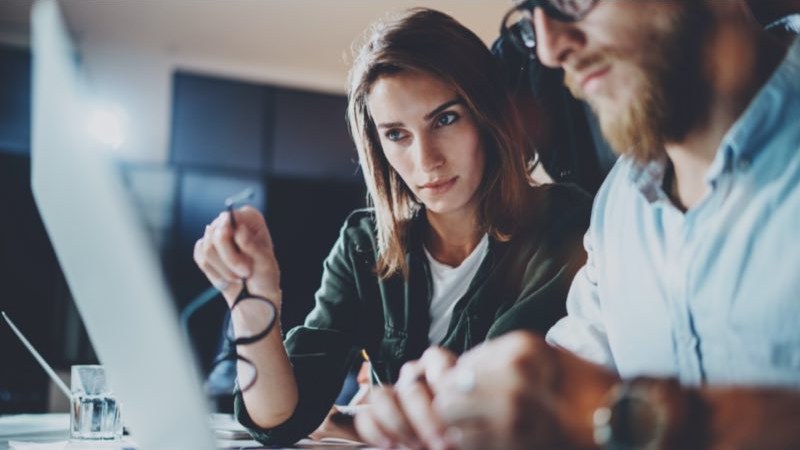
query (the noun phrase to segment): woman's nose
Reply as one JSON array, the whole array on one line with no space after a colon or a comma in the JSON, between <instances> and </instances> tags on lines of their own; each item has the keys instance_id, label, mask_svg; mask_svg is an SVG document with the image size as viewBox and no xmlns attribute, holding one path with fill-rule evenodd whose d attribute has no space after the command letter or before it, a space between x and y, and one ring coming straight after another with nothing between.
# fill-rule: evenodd
<instances>
[{"instance_id":1,"label":"woman's nose","mask_svg":"<svg viewBox=\"0 0 800 450\"><path fill-rule=\"evenodd\" d=\"M434 170L443 164L445 160L438 144L435 140L423 137L419 137L416 142L416 155L419 168L426 172L429 172Z\"/></svg>"}]
</instances>

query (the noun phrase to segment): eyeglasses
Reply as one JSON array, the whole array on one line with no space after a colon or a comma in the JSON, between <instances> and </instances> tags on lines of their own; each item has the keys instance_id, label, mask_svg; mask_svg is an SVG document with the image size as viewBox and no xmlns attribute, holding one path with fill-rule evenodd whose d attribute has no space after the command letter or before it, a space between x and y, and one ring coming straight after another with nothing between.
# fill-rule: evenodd
<instances>
[{"instance_id":1,"label":"eyeglasses","mask_svg":"<svg viewBox=\"0 0 800 450\"><path fill-rule=\"evenodd\" d=\"M589 13L599 0L525 0L516 4L503 18L500 31L502 36L511 41L521 52L535 54L536 38L533 23L533 12L536 7L541 7L548 16L556 20L567 22L579 21Z\"/></svg>"},{"instance_id":2,"label":"eyeglasses","mask_svg":"<svg viewBox=\"0 0 800 450\"><path fill-rule=\"evenodd\" d=\"M212 373L217 366L233 362L237 367L236 382L241 392L245 392L255 384L257 377L256 367L253 362L236 351L237 346L252 344L259 341L268 335L276 325L277 308L273 302L267 298L249 293L246 283L247 279L242 278L242 289L228 311L229 317L225 322L233 326L226 326L225 337L228 345L224 346L225 350L212 362ZM188 330L188 322L194 313L213 299L218 297L219 289L215 287L211 287L199 295L182 311L180 319L184 330ZM225 206L229 213L230 226L235 230L237 226L234 211L236 206L244 203L253 197L253 189L248 189L225 200Z\"/></svg>"}]
</instances>

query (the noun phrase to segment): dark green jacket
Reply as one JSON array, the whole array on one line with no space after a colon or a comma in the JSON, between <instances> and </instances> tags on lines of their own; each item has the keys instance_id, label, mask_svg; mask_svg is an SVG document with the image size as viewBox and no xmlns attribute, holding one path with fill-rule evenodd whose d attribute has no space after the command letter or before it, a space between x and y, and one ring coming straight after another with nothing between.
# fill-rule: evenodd
<instances>
[{"instance_id":1,"label":"dark green jacket","mask_svg":"<svg viewBox=\"0 0 800 450\"><path fill-rule=\"evenodd\" d=\"M430 344L439 344L459 354L488 339L513 330L524 329L544 334L555 322L566 314L565 301L572 278L585 261L582 238L588 226L590 198L577 189L562 184L531 188L530 208L523 225L508 242L490 241L488 252L465 295L457 302L446 336L441 343L428 343L431 279L422 241L423 214L417 218L409 233L409 248L406 256L409 267L408 281L398 275L382 281L375 274L376 236L373 212L369 209L355 211L345 222L339 238L325 262L322 284L316 295L316 305L303 324L291 330L286 336L285 345L295 372L299 394L299 402L293 416L282 425L268 430L257 427L246 413L240 392L235 395L235 409L238 419L261 442L268 445L291 444L306 436L320 424L330 409L359 350L366 349L378 374L384 382L394 382L404 362L418 358Z\"/></svg>"}]
</instances>

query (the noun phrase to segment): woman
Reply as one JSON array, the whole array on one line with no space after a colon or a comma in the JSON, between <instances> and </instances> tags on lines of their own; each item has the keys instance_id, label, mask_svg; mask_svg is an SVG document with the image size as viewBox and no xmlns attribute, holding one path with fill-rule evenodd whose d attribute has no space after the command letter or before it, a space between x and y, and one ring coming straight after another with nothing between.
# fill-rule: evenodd
<instances>
[{"instance_id":1,"label":"woman","mask_svg":"<svg viewBox=\"0 0 800 450\"><path fill-rule=\"evenodd\" d=\"M531 187L526 176L524 137L491 55L479 38L445 14L423 8L377 24L359 53L350 74L348 118L373 208L356 211L347 219L326 262L315 306L303 325L291 330L283 343L277 330L256 343L238 348L239 354L253 361L259 375L253 387L235 396L238 418L264 444L288 444L306 436L320 424L330 408L355 357L362 348L370 355L376 376L384 383L394 383L404 362L418 358L429 345L443 345L458 354L491 337L520 328L543 333L565 313L564 302L571 279L585 258L580 241L588 223L589 198L565 186ZM235 229L226 212L216 219L196 245L195 259L214 285L228 285L223 294L230 305L243 286L235 281L246 278L248 291L281 304L280 276L266 223L257 211L246 207L235 211Z\"/></svg>"}]
</instances>

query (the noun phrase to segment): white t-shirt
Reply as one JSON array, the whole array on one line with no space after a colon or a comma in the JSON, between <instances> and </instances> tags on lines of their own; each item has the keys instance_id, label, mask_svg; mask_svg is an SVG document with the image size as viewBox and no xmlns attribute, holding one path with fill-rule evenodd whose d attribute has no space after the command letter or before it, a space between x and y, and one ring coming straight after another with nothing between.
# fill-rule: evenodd
<instances>
[{"instance_id":1,"label":"white t-shirt","mask_svg":"<svg viewBox=\"0 0 800 450\"><path fill-rule=\"evenodd\" d=\"M453 267L437 262L425 247L425 253L428 260L433 284L430 308L431 325L429 331L429 342L435 345L440 343L446 335L453 313L454 308L459 299L465 294L488 250L488 235L484 235L472 253L457 267Z\"/></svg>"}]
</instances>

